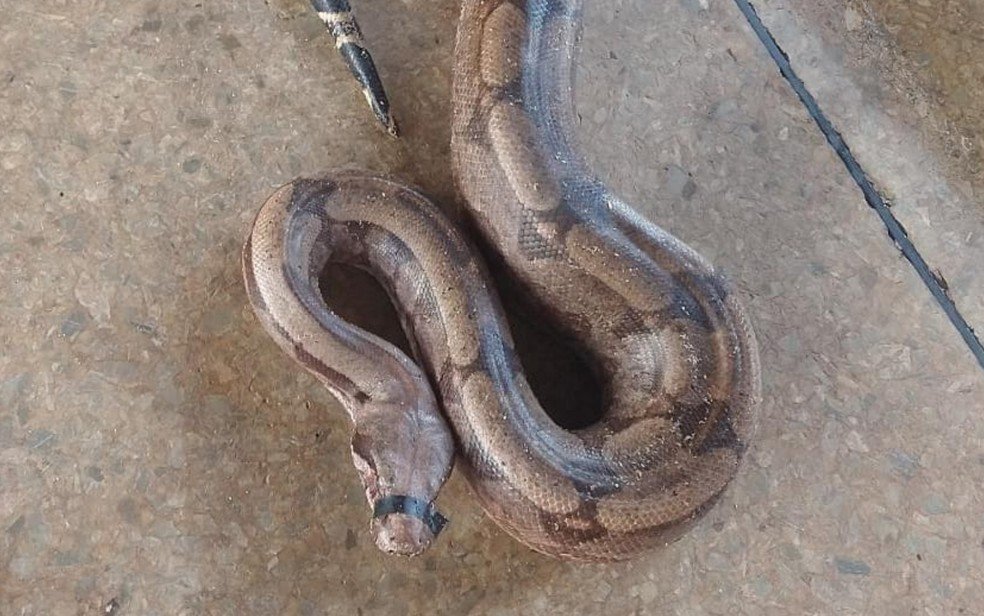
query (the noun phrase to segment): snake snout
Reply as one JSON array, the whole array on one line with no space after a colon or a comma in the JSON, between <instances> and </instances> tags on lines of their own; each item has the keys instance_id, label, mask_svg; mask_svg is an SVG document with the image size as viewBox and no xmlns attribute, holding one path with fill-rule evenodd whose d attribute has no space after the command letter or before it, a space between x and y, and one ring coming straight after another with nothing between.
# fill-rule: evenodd
<instances>
[{"instance_id":1,"label":"snake snout","mask_svg":"<svg viewBox=\"0 0 984 616\"><path fill-rule=\"evenodd\" d=\"M387 553L408 556L415 556L420 554L430 546L436 536L423 520L403 513L393 513L374 520L372 524L377 547Z\"/></svg>"}]
</instances>

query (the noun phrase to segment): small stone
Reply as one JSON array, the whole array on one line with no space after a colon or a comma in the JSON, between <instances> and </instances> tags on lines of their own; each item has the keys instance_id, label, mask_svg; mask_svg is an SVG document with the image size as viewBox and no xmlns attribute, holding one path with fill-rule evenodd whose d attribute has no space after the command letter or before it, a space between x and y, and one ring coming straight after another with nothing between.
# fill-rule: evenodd
<instances>
[{"instance_id":1,"label":"small stone","mask_svg":"<svg viewBox=\"0 0 984 616\"><path fill-rule=\"evenodd\" d=\"M686 9L690 11L695 13L708 10L709 6L708 4L708 0L680 0L680 4Z\"/></svg>"},{"instance_id":2,"label":"small stone","mask_svg":"<svg viewBox=\"0 0 984 616\"><path fill-rule=\"evenodd\" d=\"M10 524L7 528L5 532L10 536L14 536L18 535L23 528L25 523L25 518L22 513L12 524Z\"/></svg>"},{"instance_id":3,"label":"small stone","mask_svg":"<svg viewBox=\"0 0 984 616\"><path fill-rule=\"evenodd\" d=\"M140 517L136 502L130 498L123 498L117 505L117 510L123 520L128 523L133 524L137 524Z\"/></svg>"},{"instance_id":4,"label":"small stone","mask_svg":"<svg viewBox=\"0 0 984 616\"><path fill-rule=\"evenodd\" d=\"M654 582L648 582L640 586L638 597L645 603L648 604L656 600L659 595L659 589Z\"/></svg>"},{"instance_id":5,"label":"small stone","mask_svg":"<svg viewBox=\"0 0 984 616\"><path fill-rule=\"evenodd\" d=\"M88 315L83 312L74 312L63 321L59 329L59 334L65 338L72 338L85 329L88 321Z\"/></svg>"},{"instance_id":6,"label":"small stone","mask_svg":"<svg viewBox=\"0 0 984 616\"><path fill-rule=\"evenodd\" d=\"M759 576L752 580L751 585L752 590L755 595L760 598L765 598L772 594L773 590L773 586L767 578L763 576Z\"/></svg>"},{"instance_id":7,"label":"small stone","mask_svg":"<svg viewBox=\"0 0 984 616\"><path fill-rule=\"evenodd\" d=\"M0 407L8 407L12 405L14 401L21 400L26 396L31 381L31 377L28 373L23 373L6 380L0 383Z\"/></svg>"},{"instance_id":8,"label":"small stone","mask_svg":"<svg viewBox=\"0 0 984 616\"><path fill-rule=\"evenodd\" d=\"M856 31L863 25L863 17L854 7L849 7L845 10L844 17L846 28L850 31Z\"/></svg>"},{"instance_id":9,"label":"small stone","mask_svg":"<svg viewBox=\"0 0 984 616\"><path fill-rule=\"evenodd\" d=\"M192 174L197 173L200 169L202 165L202 161L198 158L189 158L182 163L182 169L185 173Z\"/></svg>"},{"instance_id":10,"label":"small stone","mask_svg":"<svg viewBox=\"0 0 984 616\"><path fill-rule=\"evenodd\" d=\"M855 575L866 576L870 574L871 570L870 566L863 561L837 557L834 562L839 573L847 575Z\"/></svg>"},{"instance_id":11,"label":"small stone","mask_svg":"<svg viewBox=\"0 0 984 616\"><path fill-rule=\"evenodd\" d=\"M54 433L44 429L39 429L31 432L28 442L30 449L40 449L48 447L55 441L56 437Z\"/></svg>"},{"instance_id":12,"label":"small stone","mask_svg":"<svg viewBox=\"0 0 984 616\"><path fill-rule=\"evenodd\" d=\"M203 331L208 334L220 334L231 328L240 313L238 307L233 307L229 305L222 305L211 308L205 315L202 324Z\"/></svg>"},{"instance_id":13,"label":"small stone","mask_svg":"<svg viewBox=\"0 0 984 616\"><path fill-rule=\"evenodd\" d=\"M190 116L185 121L186 125L192 128L204 130L210 128L214 122L211 119L203 116Z\"/></svg>"},{"instance_id":14,"label":"small stone","mask_svg":"<svg viewBox=\"0 0 984 616\"><path fill-rule=\"evenodd\" d=\"M147 323L138 323L136 322L132 324L135 330L144 335L153 336L157 333L157 329L155 325Z\"/></svg>"},{"instance_id":15,"label":"small stone","mask_svg":"<svg viewBox=\"0 0 984 616\"><path fill-rule=\"evenodd\" d=\"M23 156L15 154L11 154L0 158L0 167L5 171L11 171L21 166L25 159Z\"/></svg>"},{"instance_id":16,"label":"small stone","mask_svg":"<svg viewBox=\"0 0 984 616\"><path fill-rule=\"evenodd\" d=\"M67 551L55 551L54 565L61 567L66 567L75 565L83 561L83 559L80 553L76 550L71 550Z\"/></svg>"},{"instance_id":17,"label":"small stone","mask_svg":"<svg viewBox=\"0 0 984 616\"><path fill-rule=\"evenodd\" d=\"M72 82L68 80L64 80L59 83L59 92L64 99L69 100L73 98L77 95L78 89L76 85Z\"/></svg>"},{"instance_id":18,"label":"small stone","mask_svg":"<svg viewBox=\"0 0 984 616\"><path fill-rule=\"evenodd\" d=\"M14 441L13 434L14 434L13 421L13 417L0 417L0 450L12 446Z\"/></svg>"},{"instance_id":19,"label":"small stone","mask_svg":"<svg viewBox=\"0 0 984 616\"><path fill-rule=\"evenodd\" d=\"M730 98L719 101L713 105L710 113L710 117L715 120L720 121L737 122L740 115L740 109L736 100Z\"/></svg>"},{"instance_id":20,"label":"small stone","mask_svg":"<svg viewBox=\"0 0 984 616\"><path fill-rule=\"evenodd\" d=\"M92 319L99 323L104 324L109 321L111 315L110 298L113 294L109 284L104 281L95 278L87 272L81 272L77 278L74 291L76 299L89 313Z\"/></svg>"},{"instance_id":21,"label":"small stone","mask_svg":"<svg viewBox=\"0 0 984 616\"><path fill-rule=\"evenodd\" d=\"M219 36L220 45L222 45L223 49L230 52L234 50L242 47L242 45L236 36L229 34L223 34Z\"/></svg>"},{"instance_id":22,"label":"small stone","mask_svg":"<svg viewBox=\"0 0 984 616\"><path fill-rule=\"evenodd\" d=\"M762 468L769 468L772 464L772 456L771 452L763 450L757 453L755 457L757 464Z\"/></svg>"},{"instance_id":23,"label":"small stone","mask_svg":"<svg viewBox=\"0 0 984 616\"><path fill-rule=\"evenodd\" d=\"M690 174L679 166L671 164L666 167L665 174L664 188L669 196L676 198L682 198L688 200L697 192L697 186Z\"/></svg>"},{"instance_id":24,"label":"small stone","mask_svg":"<svg viewBox=\"0 0 984 616\"><path fill-rule=\"evenodd\" d=\"M849 450L854 452L865 453L870 451L869 447L864 443L860 434L856 431L850 431L846 438L846 444Z\"/></svg>"},{"instance_id":25,"label":"small stone","mask_svg":"<svg viewBox=\"0 0 984 616\"><path fill-rule=\"evenodd\" d=\"M186 460L184 442L181 440L176 440L171 446L168 453L168 465L174 469L179 469L184 467Z\"/></svg>"},{"instance_id":26,"label":"small stone","mask_svg":"<svg viewBox=\"0 0 984 616\"><path fill-rule=\"evenodd\" d=\"M894 471L906 479L910 479L918 473L920 466L918 460L911 455L903 451L895 450L889 453L889 463Z\"/></svg>"},{"instance_id":27,"label":"small stone","mask_svg":"<svg viewBox=\"0 0 984 616\"><path fill-rule=\"evenodd\" d=\"M787 561L794 561L801 560L803 556L799 549L791 543L786 542L780 545L780 553Z\"/></svg>"},{"instance_id":28,"label":"small stone","mask_svg":"<svg viewBox=\"0 0 984 616\"><path fill-rule=\"evenodd\" d=\"M36 567L36 559L25 556L19 556L12 558L8 567L8 568L14 575L23 579L29 577Z\"/></svg>"},{"instance_id":29,"label":"small stone","mask_svg":"<svg viewBox=\"0 0 984 616\"><path fill-rule=\"evenodd\" d=\"M937 494L931 494L924 502L922 506L922 511L928 515L941 515L950 511L950 505L943 497Z\"/></svg>"}]
</instances>

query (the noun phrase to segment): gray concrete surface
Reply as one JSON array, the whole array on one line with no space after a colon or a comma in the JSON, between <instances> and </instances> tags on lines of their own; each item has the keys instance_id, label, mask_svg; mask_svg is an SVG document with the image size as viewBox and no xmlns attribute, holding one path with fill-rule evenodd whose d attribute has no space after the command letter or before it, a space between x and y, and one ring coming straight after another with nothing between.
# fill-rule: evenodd
<instances>
[{"instance_id":1,"label":"gray concrete surface","mask_svg":"<svg viewBox=\"0 0 984 616\"><path fill-rule=\"evenodd\" d=\"M948 0L941 2L870 1L838 0L814 3L768 0L756 4L763 18L829 117L838 125L850 147L884 196L890 200L895 217L900 221L925 258L950 287L953 300L971 325L984 332L984 277L978 273L984 260L984 216L978 215L984 207L984 104L979 89L984 82L984 4L976 0Z\"/></svg>"},{"instance_id":2,"label":"gray concrete surface","mask_svg":"<svg viewBox=\"0 0 984 616\"><path fill-rule=\"evenodd\" d=\"M597 168L630 202L726 268L737 282L760 335L766 396L757 437L742 475L718 507L684 540L635 562L613 566L575 566L531 554L488 523L457 476L439 502L454 522L432 552L413 561L388 559L371 548L360 489L348 458L346 420L335 401L275 348L252 318L238 277L238 249L253 213L272 188L298 175L342 164L399 173L454 209L447 145L449 63L457 7L451 0L362 3L361 12L407 136L397 144L380 134L302 0L108 3L103 0L0 1L0 263L0 311L0 614L685 614L975 614L984 603L984 377L959 338L884 232L729 0L617 1L590 5L578 100L582 137ZM979 226L983 211L969 199L947 205L952 228ZM970 272L950 286L971 306L975 261L953 250L954 266ZM938 181L976 186L970 174L943 166ZM834 54L817 58L811 80L837 68ZM819 41L820 26L807 15L795 23ZM931 131L920 137L930 164L937 156ZM918 239L946 241L928 224Z\"/></svg>"}]
</instances>

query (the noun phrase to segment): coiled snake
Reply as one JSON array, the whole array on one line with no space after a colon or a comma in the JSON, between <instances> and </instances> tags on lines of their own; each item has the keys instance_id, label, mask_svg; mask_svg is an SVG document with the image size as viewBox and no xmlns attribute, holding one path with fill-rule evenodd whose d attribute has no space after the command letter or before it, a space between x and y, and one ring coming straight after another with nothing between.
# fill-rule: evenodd
<instances>
[{"instance_id":1,"label":"coiled snake","mask_svg":"<svg viewBox=\"0 0 984 616\"><path fill-rule=\"evenodd\" d=\"M750 435L759 394L759 367L754 337L741 307L726 283L698 254L630 209L592 176L573 144L572 78L581 18L581 0L463 0L454 62L452 152L455 177L477 227L513 275L560 331L579 340L604 385L605 413L597 423L580 430L563 430L545 414L526 381L498 299L474 247L424 196L393 180L350 171L332 172L319 179L299 179L278 190L262 207L243 250L243 266L250 300L263 325L286 352L322 381L340 399L353 420L352 454L374 513L372 524L377 545L386 551L414 555L427 547L445 522L432 504L456 457L486 513L511 535L539 552L579 560L620 560L674 539L714 503L734 475ZM327 307L318 287L319 274L329 260L368 269L392 295L417 361L375 336L340 319Z\"/></svg>"}]
</instances>

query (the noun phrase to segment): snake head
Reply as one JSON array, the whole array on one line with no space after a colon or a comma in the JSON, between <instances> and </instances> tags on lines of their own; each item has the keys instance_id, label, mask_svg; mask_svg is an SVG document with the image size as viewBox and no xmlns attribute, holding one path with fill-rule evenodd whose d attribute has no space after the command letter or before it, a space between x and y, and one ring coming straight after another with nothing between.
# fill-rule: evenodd
<instances>
[{"instance_id":1,"label":"snake head","mask_svg":"<svg viewBox=\"0 0 984 616\"><path fill-rule=\"evenodd\" d=\"M436 509L433 502L451 470L454 449L452 436L440 413L434 408L421 412L419 408L392 404L369 407L356 423L356 429L352 439L352 455L373 511L371 528L377 547L384 552L408 556L418 555L429 547L447 521Z\"/></svg>"}]
</instances>

